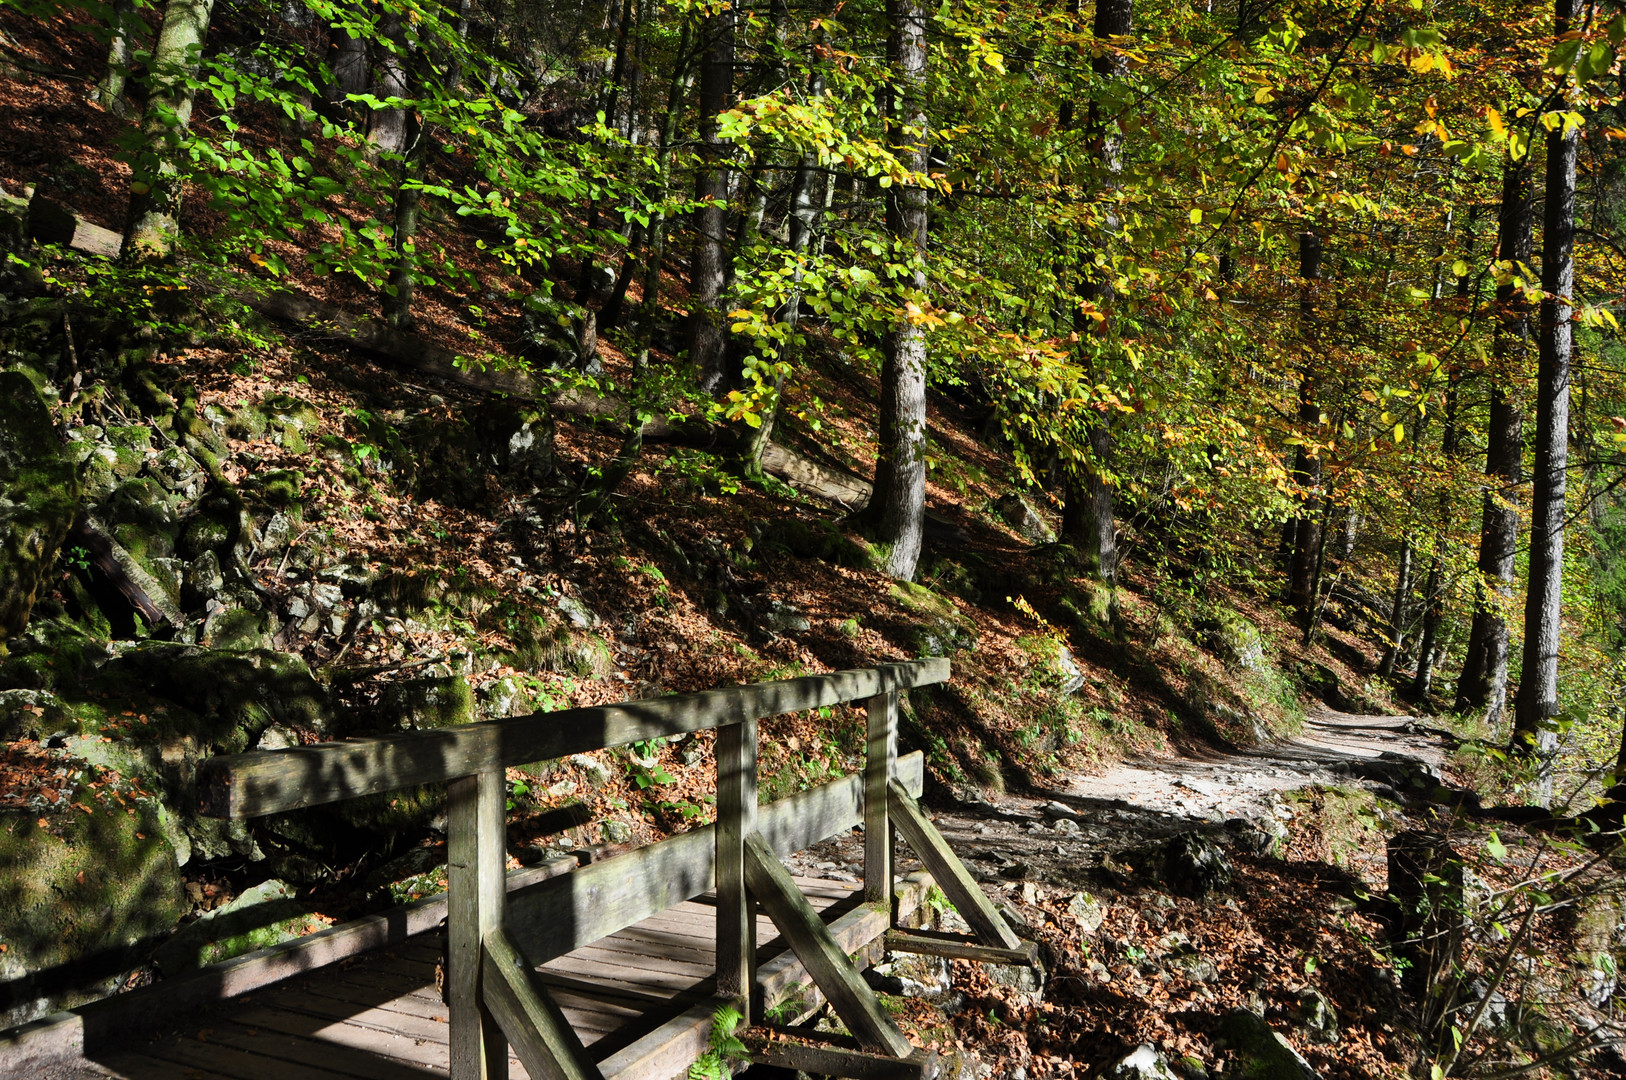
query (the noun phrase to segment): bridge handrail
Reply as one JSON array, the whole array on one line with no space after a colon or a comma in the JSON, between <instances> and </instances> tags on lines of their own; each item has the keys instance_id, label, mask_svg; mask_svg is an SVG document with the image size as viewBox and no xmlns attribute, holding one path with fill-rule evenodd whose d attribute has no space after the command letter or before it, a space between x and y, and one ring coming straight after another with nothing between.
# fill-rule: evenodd
<instances>
[{"instance_id":1,"label":"bridge handrail","mask_svg":"<svg viewBox=\"0 0 1626 1080\"><path fill-rule=\"evenodd\" d=\"M950 665L945 659L926 659L602 706L539 713L432 730L217 757L201 764L197 780L202 813L223 818L251 818L429 783L452 780L506 767L553 759L657 737L727 727L778 715L859 700L947 681Z\"/></svg>"}]
</instances>

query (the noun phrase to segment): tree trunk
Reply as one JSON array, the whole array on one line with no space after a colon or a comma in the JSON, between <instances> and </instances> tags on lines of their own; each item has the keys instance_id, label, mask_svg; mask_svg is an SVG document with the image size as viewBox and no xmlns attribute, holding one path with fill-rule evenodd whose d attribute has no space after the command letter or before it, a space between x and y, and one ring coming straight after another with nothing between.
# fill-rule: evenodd
<instances>
[{"instance_id":1,"label":"tree trunk","mask_svg":"<svg viewBox=\"0 0 1626 1080\"><path fill-rule=\"evenodd\" d=\"M705 48L700 75L699 110L701 118L701 163L696 172L695 197L700 206L695 215L695 236L690 285L692 309L688 336L690 361L696 369L701 389L714 396L724 394L734 380L728 369L724 315L724 285L727 274L727 212L730 174L724 160L728 142L719 135L718 115L728 108L733 94L735 47L735 10L731 0L704 21L702 32Z\"/></svg>"},{"instance_id":2,"label":"tree trunk","mask_svg":"<svg viewBox=\"0 0 1626 1080\"><path fill-rule=\"evenodd\" d=\"M1085 436L1090 453L1067 479L1062 533L1085 572L1113 591L1108 605L1116 611L1115 585L1118 559L1115 519L1115 490L1111 478L1113 436L1104 414L1086 425ZM1091 100L1087 125L1102 174L1114 182L1121 171L1121 136L1116 120L1103 116L1099 102ZM1129 35L1133 29L1133 0L1097 0L1092 33L1098 41ZM1099 311L1113 300L1112 273L1096 271L1092 258L1085 258L1080 299L1093 302ZM1120 55L1104 50L1092 60L1092 71L1104 78L1121 78L1125 71ZM1074 305L1074 330L1083 336L1096 330L1079 305ZM1120 223L1110 211L1103 232L1108 235L1115 233Z\"/></svg>"},{"instance_id":3,"label":"tree trunk","mask_svg":"<svg viewBox=\"0 0 1626 1080\"><path fill-rule=\"evenodd\" d=\"M896 579L913 579L922 543L924 522L926 421L925 332L920 324L904 316L884 335L881 380L879 453L870 511L878 524L878 539L890 546L885 568ZM907 170L927 171L927 136L924 94L927 68L926 9L922 0L887 0L888 56L891 78L887 104L887 125L897 157ZM895 244L895 258L912 264L909 287L923 302L926 288L927 192L916 184L894 185L888 191L885 221Z\"/></svg>"},{"instance_id":4,"label":"tree trunk","mask_svg":"<svg viewBox=\"0 0 1626 1080\"><path fill-rule=\"evenodd\" d=\"M793 349L799 324L803 270L802 260L818 228L824 202L824 194L820 189L825 179L816 155L810 154L803 158L794 180L789 207L789 246L796 263L792 278L792 287L778 319L789 331L785 349ZM777 423L783 380L783 374L775 376L772 404L762 412L762 425L749 436L746 457L749 468L760 469L762 451L770 441ZM808 99L816 100L824 95L823 72L815 71L810 78Z\"/></svg>"},{"instance_id":5,"label":"tree trunk","mask_svg":"<svg viewBox=\"0 0 1626 1080\"><path fill-rule=\"evenodd\" d=\"M1397 565L1397 575L1389 619L1390 640L1379 666L1378 673L1381 677L1390 678L1394 676L1399 657L1402 652L1405 634L1405 607L1411 588L1412 563L1414 551L1413 539L1409 532L1403 542Z\"/></svg>"},{"instance_id":6,"label":"tree trunk","mask_svg":"<svg viewBox=\"0 0 1626 1080\"><path fill-rule=\"evenodd\" d=\"M1445 555L1451 529L1451 506L1449 494L1442 490L1439 507L1440 523L1435 539L1434 553L1424 590L1423 624L1419 645L1418 663L1412 687L1413 698L1421 703L1431 694L1441 624L1443 620L1445 600ZM1459 455L1459 429L1457 419L1459 393L1457 373L1453 369L1448 376L1441 449L1442 460L1453 463Z\"/></svg>"},{"instance_id":7,"label":"tree trunk","mask_svg":"<svg viewBox=\"0 0 1626 1080\"><path fill-rule=\"evenodd\" d=\"M192 81L196 76L212 12L213 0L169 0L151 59L149 93L140 128L141 148L133 170L131 206L123 246L124 258L138 262L166 260L174 256L178 238L182 183L175 157L181 136L186 132L193 106Z\"/></svg>"},{"instance_id":8,"label":"tree trunk","mask_svg":"<svg viewBox=\"0 0 1626 1080\"><path fill-rule=\"evenodd\" d=\"M96 86L94 98L105 111L122 118L128 113L128 105L124 95L133 58L133 37L138 24L134 0L114 0L110 22L110 38L106 73Z\"/></svg>"},{"instance_id":9,"label":"tree trunk","mask_svg":"<svg viewBox=\"0 0 1626 1080\"><path fill-rule=\"evenodd\" d=\"M398 13L385 14L379 30L384 41L379 43L375 74L375 94L382 99L407 97L409 93L407 63L408 46L404 20ZM405 150L408 140L408 110L400 107L385 107L373 111L369 120L368 139L374 151L380 154L400 154Z\"/></svg>"},{"instance_id":10,"label":"tree trunk","mask_svg":"<svg viewBox=\"0 0 1626 1080\"><path fill-rule=\"evenodd\" d=\"M1516 752L1536 754L1540 760L1540 798L1550 797L1552 758L1557 744L1551 720L1558 711L1557 688L1568 432L1569 389L1572 343L1573 243L1578 134L1565 125L1547 134L1546 185L1543 219L1542 285L1544 294L1539 313L1537 411L1528 589L1524 628L1525 642L1512 745ZM1574 11L1573 0L1556 0L1555 33L1562 35L1570 29Z\"/></svg>"},{"instance_id":11,"label":"tree trunk","mask_svg":"<svg viewBox=\"0 0 1626 1080\"><path fill-rule=\"evenodd\" d=\"M1486 472L1489 483L1484 496L1478 565L1482 580L1455 703L1455 709L1485 708L1487 724L1493 727L1501 722L1506 704L1509 637L1504 609L1512 597L1519 521L1514 499L1521 478L1523 450L1523 414L1506 388L1517 371L1522 370L1528 349L1529 331L1528 309L1523 293L1510 284L1498 287L1496 300L1498 313L1487 438ZM1505 167L1498 231L1498 257L1528 264L1533 247L1530 187L1527 172L1512 162Z\"/></svg>"},{"instance_id":12,"label":"tree trunk","mask_svg":"<svg viewBox=\"0 0 1626 1080\"><path fill-rule=\"evenodd\" d=\"M694 23L686 18L675 59L668 91L668 101L661 128L657 157L656 207L664 206L670 187L670 171L673 149L683 101L690 87L689 61L694 34ZM640 370L646 365L655 320L660 310L659 285L665 250L666 222L664 209L658 209L652 219L649 231L648 249L643 268L639 339L639 349L634 360L634 367Z\"/></svg>"},{"instance_id":13,"label":"tree trunk","mask_svg":"<svg viewBox=\"0 0 1626 1080\"><path fill-rule=\"evenodd\" d=\"M1415 700L1424 701L1431 692L1435 655L1440 624L1443 613L1443 557L1437 549L1424 584L1424 608L1422 629L1419 641L1417 667L1411 691ZM1435 543L1443 543L1442 536Z\"/></svg>"},{"instance_id":14,"label":"tree trunk","mask_svg":"<svg viewBox=\"0 0 1626 1080\"><path fill-rule=\"evenodd\" d=\"M364 93L367 88L369 64L368 42L364 37L351 35L348 31L334 27L328 54L328 64L334 80L324 88L323 95L330 107L330 114L350 114L352 108L347 99L347 95Z\"/></svg>"},{"instance_id":15,"label":"tree trunk","mask_svg":"<svg viewBox=\"0 0 1626 1080\"><path fill-rule=\"evenodd\" d=\"M1292 524L1292 543L1287 600L1306 626L1314 603L1311 593L1315 556L1320 547L1320 521L1311 509L1318 498L1322 467L1321 458L1301 444L1296 454L1292 475L1295 483L1302 493L1300 514ZM1320 277L1324 250L1322 239L1311 229L1300 234L1300 315L1306 350L1300 381L1297 420L1306 435L1320 427L1320 406L1315 397L1315 384L1308 352L1312 346L1315 302L1315 283Z\"/></svg>"},{"instance_id":16,"label":"tree trunk","mask_svg":"<svg viewBox=\"0 0 1626 1080\"><path fill-rule=\"evenodd\" d=\"M426 178L428 151L432 133L414 110L408 118L406 154L402 163L395 201L392 240L392 259L387 284L381 299L381 309L387 323L397 330L411 330L414 324L411 310L415 289L415 260L413 246L419 223L422 195L421 185Z\"/></svg>"}]
</instances>

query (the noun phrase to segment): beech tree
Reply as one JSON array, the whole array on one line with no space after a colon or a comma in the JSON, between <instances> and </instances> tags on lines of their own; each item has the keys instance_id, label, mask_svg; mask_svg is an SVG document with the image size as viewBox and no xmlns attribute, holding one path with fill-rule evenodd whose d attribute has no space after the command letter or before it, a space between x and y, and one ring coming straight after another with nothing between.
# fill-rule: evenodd
<instances>
[{"instance_id":1,"label":"beech tree","mask_svg":"<svg viewBox=\"0 0 1626 1080\"><path fill-rule=\"evenodd\" d=\"M1568 72L1560 76L1555 103L1561 110L1558 123L1547 132L1542 250L1542 297L1538 318L1538 364L1529 566L1522 663L1513 734L1513 748L1538 757L1541 796L1550 795L1552 755L1557 744L1553 721L1558 711L1558 657L1560 645L1566 478L1568 463L1570 367L1573 342L1574 240L1579 118L1562 109ZM1574 0L1555 0L1554 35L1561 39L1570 31L1575 15Z\"/></svg>"},{"instance_id":2,"label":"beech tree","mask_svg":"<svg viewBox=\"0 0 1626 1080\"><path fill-rule=\"evenodd\" d=\"M922 318L927 286L925 262L928 236L927 192L923 184L928 165L928 124L924 97L927 71L926 10L921 0L887 0L889 81L887 91L887 130L899 163L919 178L889 187L886 204L886 225L892 241L902 307L884 336L882 352L879 449L871 505L879 539L890 546L885 565L889 575L906 580L913 579L923 539L926 466L926 333Z\"/></svg>"}]
</instances>

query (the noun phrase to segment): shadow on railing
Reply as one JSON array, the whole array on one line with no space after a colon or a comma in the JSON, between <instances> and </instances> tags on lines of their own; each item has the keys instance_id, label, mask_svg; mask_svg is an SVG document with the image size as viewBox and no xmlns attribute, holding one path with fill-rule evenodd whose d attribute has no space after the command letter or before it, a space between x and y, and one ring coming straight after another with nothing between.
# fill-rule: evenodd
<instances>
[{"instance_id":1,"label":"shadow on railing","mask_svg":"<svg viewBox=\"0 0 1626 1080\"><path fill-rule=\"evenodd\" d=\"M976 932L979 944L962 944L968 958L1031 962L1032 946L1018 940L913 801L922 783L920 755L898 760L897 693L948 680L949 663L938 658L606 706L536 714L451 728L215 758L199 769L204 813L231 818L254 817L434 782L448 781L447 987L452 1080L503 1076L509 1043L534 1078L605 1080L535 973L536 966L716 887L716 994L750 1019L756 974L753 899L764 907L816 984L857 1038L860 1051L825 1047L817 1060L825 1066L847 1059L846 1075L867 1074L877 1054L918 1078L935 1071L935 1061L908 1044L778 859L862 822L865 828L864 900L895 913L892 837L895 824ZM504 891L506 767L709 728L717 730L717 823L509 894ZM862 700L869 715L865 771L759 808L757 800L757 721L763 718ZM910 935L888 934L889 946L909 951ZM935 940L915 945L940 952L956 945Z\"/></svg>"}]
</instances>

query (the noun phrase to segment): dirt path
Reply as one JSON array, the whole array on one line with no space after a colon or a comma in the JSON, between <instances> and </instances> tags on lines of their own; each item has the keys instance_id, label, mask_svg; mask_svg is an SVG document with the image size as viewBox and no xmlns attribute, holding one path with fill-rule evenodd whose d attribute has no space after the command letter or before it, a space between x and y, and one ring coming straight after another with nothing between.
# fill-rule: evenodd
<instances>
[{"instance_id":1,"label":"dirt path","mask_svg":"<svg viewBox=\"0 0 1626 1080\"><path fill-rule=\"evenodd\" d=\"M1272 745L1201 757L1167 757L1122 764L1100 775L1072 777L1042 795L998 795L933 812L938 827L981 879L1013 893L1027 880L1062 887L1087 887L1104 863L1126 849L1197 828L1245 849L1262 850L1283 833L1294 812L1279 798L1283 792L1318 785L1359 786L1393 798L1418 782L1435 783L1448 750L1445 741L1407 717L1360 716L1324 710L1311 714L1301 734ZM798 871L859 875L862 871L862 835L857 833L832 840L795 858Z\"/></svg>"}]
</instances>

